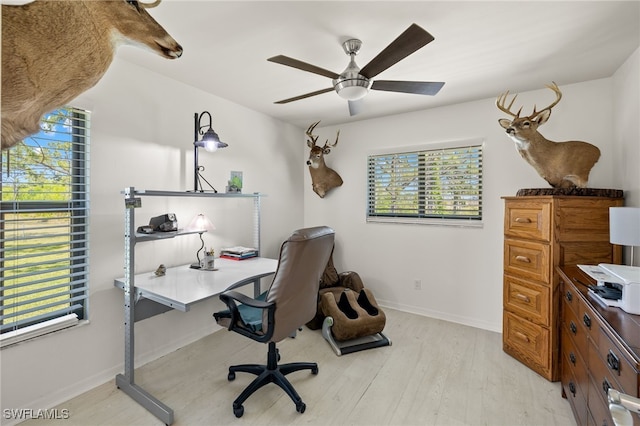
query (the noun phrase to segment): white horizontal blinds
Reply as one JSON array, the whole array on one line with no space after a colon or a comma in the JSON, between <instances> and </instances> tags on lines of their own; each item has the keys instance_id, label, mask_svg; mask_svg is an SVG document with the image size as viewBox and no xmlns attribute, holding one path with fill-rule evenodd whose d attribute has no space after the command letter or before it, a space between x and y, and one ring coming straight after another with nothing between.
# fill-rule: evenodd
<instances>
[{"instance_id":1,"label":"white horizontal blinds","mask_svg":"<svg viewBox=\"0 0 640 426\"><path fill-rule=\"evenodd\" d=\"M368 156L368 217L385 217L463 219L480 220L482 216L482 145L470 146Z\"/></svg>"},{"instance_id":2,"label":"white horizontal blinds","mask_svg":"<svg viewBox=\"0 0 640 426\"><path fill-rule=\"evenodd\" d=\"M0 219L0 331L4 333L73 313L81 319L86 317L86 301L88 294L88 255L89 163L88 141L89 137L89 113L79 109L63 108L45 116L41 122L41 131L12 148L2 152L2 191Z\"/></svg>"}]
</instances>

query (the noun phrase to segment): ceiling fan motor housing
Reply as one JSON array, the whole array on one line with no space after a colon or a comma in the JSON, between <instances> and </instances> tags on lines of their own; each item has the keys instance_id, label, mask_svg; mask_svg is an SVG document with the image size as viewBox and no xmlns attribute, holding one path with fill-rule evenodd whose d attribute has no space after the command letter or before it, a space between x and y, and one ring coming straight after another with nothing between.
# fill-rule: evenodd
<instances>
[{"instance_id":1,"label":"ceiling fan motor housing","mask_svg":"<svg viewBox=\"0 0 640 426\"><path fill-rule=\"evenodd\" d=\"M349 39L342 44L345 53L350 56L351 60L348 66L340 75L338 79L332 80L334 87L339 96L347 100L358 100L365 96L368 92L370 84L370 80L360 74L360 69L355 62L355 57L362 45L361 41L357 39Z\"/></svg>"}]
</instances>

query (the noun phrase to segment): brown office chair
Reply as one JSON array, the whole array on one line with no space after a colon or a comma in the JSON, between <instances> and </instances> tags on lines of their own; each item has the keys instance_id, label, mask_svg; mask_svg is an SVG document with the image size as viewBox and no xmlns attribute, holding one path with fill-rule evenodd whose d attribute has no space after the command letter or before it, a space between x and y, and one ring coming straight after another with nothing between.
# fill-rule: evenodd
<instances>
[{"instance_id":1,"label":"brown office chair","mask_svg":"<svg viewBox=\"0 0 640 426\"><path fill-rule=\"evenodd\" d=\"M229 329L259 342L268 343L268 356L266 365L250 364L229 367L228 381L235 380L235 372L247 372L257 376L233 403L233 411L236 417L240 417L244 414L243 402L257 390L268 383L274 383L279 386L289 395L296 405L296 410L302 414L305 410L305 404L285 376L291 372L308 369L314 374L318 373L317 363L303 362L277 365L280 358L276 343L294 334L298 329L315 315L320 277L328 261L334 242L334 231L330 228L324 226L297 230L281 246L278 266L272 284L268 290L255 299L234 291L226 291L220 295L220 299L228 306L228 310L213 314L216 321Z\"/></svg>"}]
</instances>

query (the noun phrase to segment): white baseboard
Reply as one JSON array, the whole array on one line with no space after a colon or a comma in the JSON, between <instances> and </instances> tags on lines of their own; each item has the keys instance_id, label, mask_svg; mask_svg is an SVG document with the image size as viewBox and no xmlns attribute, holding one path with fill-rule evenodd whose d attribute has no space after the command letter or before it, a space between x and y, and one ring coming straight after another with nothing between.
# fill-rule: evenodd
<instances>
[{"instance_id":1,"label":"white baseboard","mask_svg":"<svg viewBox=\"0 0 640 426\"><path fill-rule=\"evenodd\" d=\"M502 324L486 323L488 322L478 321L477 319L461 316L439 311L427 309L415 306L402 304L381 299L375 299L381 307L386 307L409 313L425 316L436 319L443 320L472 327L499 333L502 333Z\"/></svg>"}]
</instances>

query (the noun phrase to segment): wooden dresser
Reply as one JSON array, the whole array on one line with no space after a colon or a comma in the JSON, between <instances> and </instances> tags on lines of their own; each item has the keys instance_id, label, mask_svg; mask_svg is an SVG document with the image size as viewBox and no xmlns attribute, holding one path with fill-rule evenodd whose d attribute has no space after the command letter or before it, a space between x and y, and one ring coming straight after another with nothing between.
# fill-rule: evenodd
<instances>
[{"instance_id":1,"label":"wooden dresser","mask_svg":"<svg viewBox=\"0 0 640 426\"><path fill-rule=\"evenodd\" d=\"M640 397L640 315L631 315L618 308L608 308L593 298L588 292L587 285L596 284L591 278L575 266L558 268L561 286L562 304L561 343L561 370L562 396L568 399L578 425L614 425L608 408L607 391L612 388L636 397ZM640 416L632 414L635 426L640 425Z\"/></svg>"},{"instance_id":2,"label":"wooden dresser","mask_svg":"<svg viewBox=\"0 0 640 426\"><path fill-rule=\"evenodd\" d=\"M623 198L592 196L527 195L523 196L505 197L503 275L503 350L550 381L557 381L560 377L559 340L559 315L560 301L556 266L563 265L610 263L621 263L621 247L609 244L609 207L623 205Z\"/></svg>"}]
</instances>

